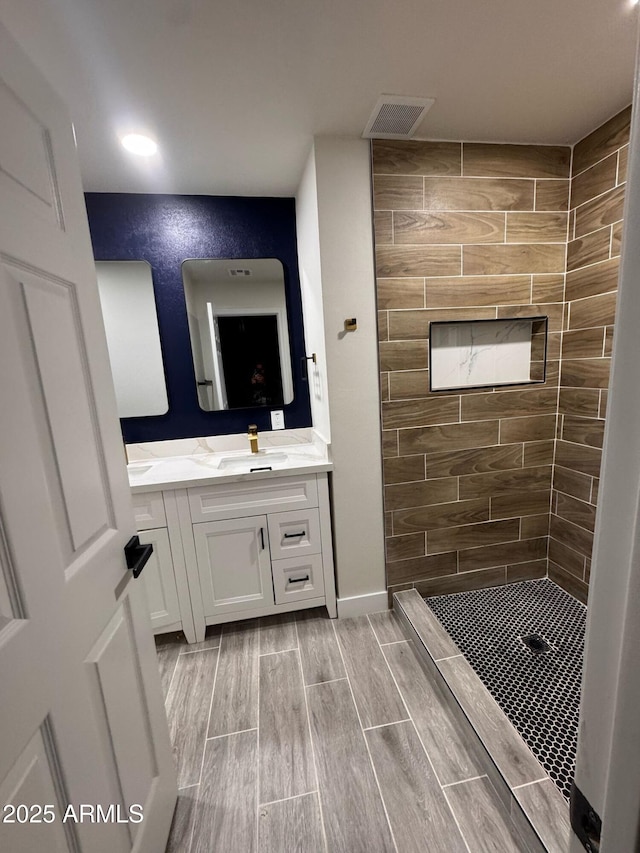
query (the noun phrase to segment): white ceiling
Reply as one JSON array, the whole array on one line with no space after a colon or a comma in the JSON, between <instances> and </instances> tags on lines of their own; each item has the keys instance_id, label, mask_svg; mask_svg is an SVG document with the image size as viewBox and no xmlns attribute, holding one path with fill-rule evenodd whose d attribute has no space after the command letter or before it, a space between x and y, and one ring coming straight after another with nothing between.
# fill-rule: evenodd
<instances>
[{"instance_id":1,"label":"white ceiling","mask_svg":"<svg viewBox=\"0 0 640 853\"><path fill-rule=\"evenodd\" d=\"M94 191L151 192L278 196L294 194L314 134L360 135L380 93L436 97L437 101L418 130L418 138L572 144L631 101L637 11L628 0L313 0L0 0L0 18L67 100L75 123L85 188ZM149 161L136 160L118 145L118 133L146 129L157 138L162 152Z\"/></svg>"}]
</instances>

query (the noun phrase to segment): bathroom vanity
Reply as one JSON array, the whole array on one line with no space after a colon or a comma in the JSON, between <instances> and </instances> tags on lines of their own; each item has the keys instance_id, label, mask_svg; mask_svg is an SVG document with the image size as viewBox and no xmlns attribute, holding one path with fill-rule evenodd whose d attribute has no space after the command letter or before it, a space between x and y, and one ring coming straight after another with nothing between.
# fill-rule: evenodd
<instances>
[{"instance_id":1,"label":"bathroom vanity","mask_svg":"<svg viewBox=\"0 0 640 853\"><path fill-rule=\"evenodd\" d=\"M202 641L208 625L325 605L331 617L337 616L329 504L328 473L332 468L326 445L317 441L265 449L256 454L241 450L159 458L130 463L128 467L138 534L142 544L153 543L154 551L140 578L146 589L154 633L182 630L189 642Z\"/></svg>"}]
</instances>

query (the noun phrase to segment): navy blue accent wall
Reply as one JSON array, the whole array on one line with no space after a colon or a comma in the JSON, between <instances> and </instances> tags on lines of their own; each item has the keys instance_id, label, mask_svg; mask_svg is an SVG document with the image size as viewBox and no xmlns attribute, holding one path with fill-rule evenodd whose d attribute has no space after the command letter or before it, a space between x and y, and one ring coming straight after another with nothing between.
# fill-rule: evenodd
<instances>
[{"instance_id":1,"label":"navy blue accent wall","mask_svg":"<svg viewBox=\"0 0 640 853\"><path fill-rule=\"evenodd\" d=\"M298 272L294 199L131 194L89 193L85 196L95 260L145 260L151 264L170 409L165 416L121 419L124 440L130 443L244 432L249 423L256 423L260 431L271 430L269 408L258 408L204 413L198 405L181 271L183 260L198 258L278 258L284 267L295 399L284 407L286 428L296 428L312 426L308 384L303 378L302 360L305 356L301 298Z\"/></svg>"}]
</instances>

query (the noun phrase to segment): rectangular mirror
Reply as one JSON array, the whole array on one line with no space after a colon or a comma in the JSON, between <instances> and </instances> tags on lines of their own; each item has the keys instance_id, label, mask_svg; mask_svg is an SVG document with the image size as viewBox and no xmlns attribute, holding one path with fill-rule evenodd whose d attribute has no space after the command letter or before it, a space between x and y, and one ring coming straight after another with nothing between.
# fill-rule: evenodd
<instances>
[{"instance_id":1,"label":"rectangular mirror","mask_svg":"<svg viewBox=\"0 0 640 853\"><path fill-rule=\"evenodd\" d=\"M293 383L283 267L277 259L200 259L183 261L182 272L199 406L205 412L261 406L278 408L293 401Z\"/></svg>"},{"instance_id":2,"label":"rectangular mirror","mask_svg":"<svg viewBox=\"0 0 640 853\"><path fill-rule=\"evenodd\" d=\"M141 417L167 414L168 402L151 269L146 261L98 261L96 265L97 280L117 401L119 418Z\"/></svg>"}]
</instances>

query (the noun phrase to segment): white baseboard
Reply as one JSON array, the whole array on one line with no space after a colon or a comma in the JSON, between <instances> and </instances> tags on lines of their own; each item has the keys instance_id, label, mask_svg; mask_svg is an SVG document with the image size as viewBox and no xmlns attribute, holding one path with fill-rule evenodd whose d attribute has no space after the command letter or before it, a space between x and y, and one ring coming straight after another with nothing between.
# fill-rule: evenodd
<instances>
[{"instance_id":1,"label":"white baseboard","mask_svg":"<svg viewBox=\"0 0 640 853\"><path fill-rule=\"evenodd\" d=\"M388 609L388 598L386 589L375 593L363 595L337 599L338 617L341 618L363 615Z\"/></svg>"}]
</instances>

